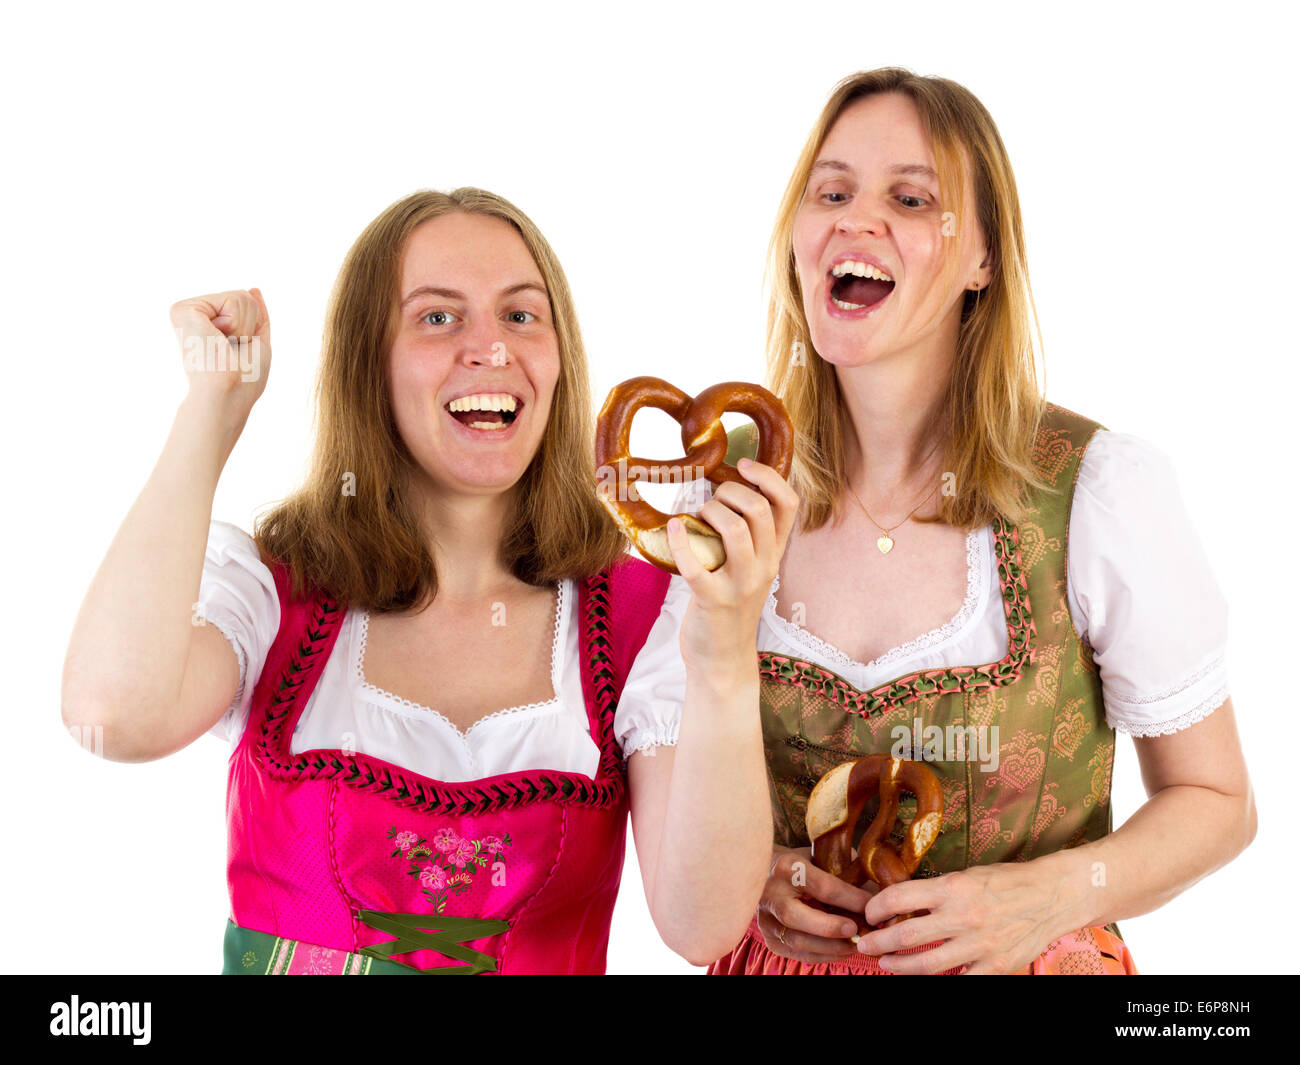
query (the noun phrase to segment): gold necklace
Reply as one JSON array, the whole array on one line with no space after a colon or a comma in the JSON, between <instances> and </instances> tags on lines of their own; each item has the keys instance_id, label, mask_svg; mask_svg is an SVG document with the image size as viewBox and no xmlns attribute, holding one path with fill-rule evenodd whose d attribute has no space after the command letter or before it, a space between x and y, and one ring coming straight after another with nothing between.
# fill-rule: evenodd
<instances>
[{"instance_id":1,"label":"gold necklace","mask_svg":"<svg viewBox=\"0 0 1300 1065\"><path fill-rule=\"evenodd\" d=\"M929 499L938 487L937 484L915 508L903 519L894 526L887 529L881 526L871 516L852 485L846 481L847 485L858 504L868 518L882 534L877 540L877 546L882 554L888 554L894 545L894 539L888 534L908 521ZM923 462L928 460L937 448L937 443Z\"/></svg>"}]
</instances>

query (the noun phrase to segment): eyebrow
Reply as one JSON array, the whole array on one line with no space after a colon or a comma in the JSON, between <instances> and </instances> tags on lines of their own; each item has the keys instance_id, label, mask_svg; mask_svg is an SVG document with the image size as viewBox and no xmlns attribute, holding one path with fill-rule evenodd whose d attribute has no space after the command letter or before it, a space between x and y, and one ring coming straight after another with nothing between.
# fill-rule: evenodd
<instances>
[{"instance_id":1,"label":"eyebrow","mask_svg":"<svg viewBox=\"0 0 1300 1065\"><path fill-rule=\"evenodd\" d=\"M419 296L432 296L456 300L462 300L466 298L464 293L456 290L427 285L418 287L406 295L399 306L404 307ZM528 281L515 284L503 290L500 294L504 298L525 290L534 290L544 296L548 295L544 286L532 281Z\"/></svg>"},{"instance_id":2,"label":"eyebrow","mask_svg":"<svg viewBox=\"0 0 1300 1065\"><path fill-rule=\"evenodd\" d=\"M919 176L937 180L937 172L931 167L925 164L917 163L897 164L889 168L890 173L902 176ZM816 161L810 171L810 175L821 169L843 172L848 172L853 169L849 164L841 160L833 159L824 159Z\"/></svg>"}]
</instances>

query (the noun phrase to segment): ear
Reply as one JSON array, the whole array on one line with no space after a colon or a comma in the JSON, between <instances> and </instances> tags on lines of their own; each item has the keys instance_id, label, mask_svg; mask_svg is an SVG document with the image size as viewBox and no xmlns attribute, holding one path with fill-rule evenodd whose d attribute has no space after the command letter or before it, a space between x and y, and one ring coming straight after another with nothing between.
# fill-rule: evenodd
<instances>
[{"instance_id":1,"label":"ear","mask_svg":"<svg viewBox=\"0 0 1300 1065\"><path fill-rule=\"evenodd\" d=\"M967 286L968 290L985 289L991 282L996 261L996 257L993 252L986 249L981 263L976 272L975 276Z\"/></svg>"}]
</instances>

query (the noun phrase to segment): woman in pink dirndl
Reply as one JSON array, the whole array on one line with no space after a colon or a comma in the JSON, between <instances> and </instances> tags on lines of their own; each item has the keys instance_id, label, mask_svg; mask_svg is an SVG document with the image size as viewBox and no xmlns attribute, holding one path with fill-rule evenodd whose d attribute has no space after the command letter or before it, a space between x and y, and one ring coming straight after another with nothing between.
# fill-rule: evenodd
<instances>
[{"instance_id":1,"label":"woman in pink dirndl","mask_svg":"<svg viewBox=\"0 0 1300 1065\"><path fill-rule=\"evenodd\" d=\"M258 521L255 536L210 517L217 478L267 380L270 317L258 289L181 301L171 311L185 350L189 387L163 454L90 587L68 650L63 707L68 724L103 725L105 755L128 762L163 757L210 731L230 741L227 802L230 906L223 972L230 974L603 973L630 812L649 909L666 944L689 961L704 965L740 940L768 872L771 824L763 764L752 634L794 515L794 493L772 469L757 463L711 507L729 557L717 572L702 571L674 527L669 537L682 577L631 558L596 498L587 369L571 297L558 261L537 228L511 203L479 189L416 193L390 206L363 232L344 262L331 302L318 387L318 438L305 486Z\"/></svg>"}]
</instances>

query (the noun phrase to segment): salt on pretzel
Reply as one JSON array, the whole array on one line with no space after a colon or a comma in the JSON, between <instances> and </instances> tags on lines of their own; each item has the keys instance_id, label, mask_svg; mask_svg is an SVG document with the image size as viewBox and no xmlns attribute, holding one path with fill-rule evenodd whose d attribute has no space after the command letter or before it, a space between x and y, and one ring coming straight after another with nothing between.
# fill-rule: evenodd
<instances>
[{"instance_id":1,"label":"salt on pretzel","mask_svg":"<svg viewBox=\"0 0 1300 1065\"><path fill-rule=\"evenodd\" d=\"M814 866L857 886L869 880L884 888L910 879L939 834L943 817L942 789L935 774L925 764L878 753L837 765L818 781L808 799L806 822ZM896 850L888 841L897 817L899 791L911 792L916 798L916 813L905 831L901 850ZM863 835L855 857L851 841L866 804L878 794L880 800L877 813ZM891 925L910 916L900 913L885 923Z\"/></svg>"},{"instance_id":2,"label":"salt on pretzel","mask_svg":"<svg viewBox=\"0 0 1300 1065\"><path fill-rule=\"evenodd\" d=\"M694 398L660 378L642 376L618 384L610 392L598 416L595 453L599 497L620 528L649 562L677 574L665 529L670 517L641 499L633 483L682 483L704 476L716 485L728 481L749 484L734 467L725 462L729 440L720 420L724 412L744 413L755 422L759 434L756 460L772 467L783 477L789 476L793 449L793 426L780 400L768 390L752 383L726 382L709 387ZM680 423L684 457L672 460L651 460L630 456L630 435L634 413L647 406L663 410ZM681 513L691 551L706 569L715 570L726 561L722 538L707 523L692 515Z\"/></svg>"}]
</instances>

